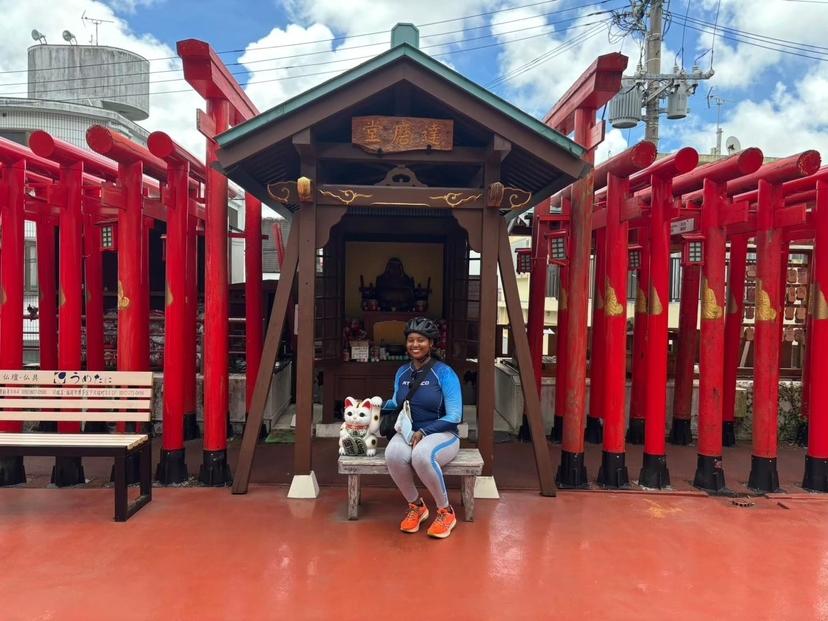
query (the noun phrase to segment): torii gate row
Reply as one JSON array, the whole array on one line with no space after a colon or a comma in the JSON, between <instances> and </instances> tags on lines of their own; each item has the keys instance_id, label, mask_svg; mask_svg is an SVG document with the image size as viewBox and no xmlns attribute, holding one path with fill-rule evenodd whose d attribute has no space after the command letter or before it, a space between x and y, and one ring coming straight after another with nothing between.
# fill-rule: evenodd
<instances>
[{"instance_id":1,"label":"torii gate row","mask_svg":"<svg viewBox=\"0 0 828 621\"><path fill-rule=\"evenodd\" d=\"M752 466L748 486L763 492L776 491L779 486L776 464L777 448L777 409L780 345L782 329L782 300L784 296L787 261L787 246L792 239L814 238L813 222L817 212L807 213L807 200L816 200L817 172L821 163L818 151L807 151L766 165L751 175L728 182L725 190L735 201L748 203L752 208L746 222L730 224L725 231L730 239L730 278L725 331L725 358L723 404L723 443L732 445L735 441L733 434L733 417L739 341L742 329L745 280L745 263L748 239L755 236L757 259L757 311L755 324L754 403ZM806 460L804 486L826 492L825 469L809 456ZM814 440L817 453L821 448L820 443L828 445L828 438L817 435ZM808 395L810 384L805 376L803 394ZM695 202L699 200L697 192L684 197ZM811 352L814 341L810 340L806 351ZM813 321L813 311L808 321Z\"/></svg>"},{"instance_id":2,"label":"torii gate row","mask_svg":"<svg viewBox=\"0 0 828 621\"><path fill-rule=\"evenodd\" d=\"M37 236L41 295L40 310L41 368L82 368L81 336L85 293L87 341L87 370L104 369L102 277L101 255L102 245L100 225L118 221L119 275L118 367L122 370L148 368L148 324L149 302L147 252L147 228L141 226L152 218L167 219L158 197L165 176L164 163L154 158L149 167L156 180L144 177L140 168L133 168L127 176L109 159L55 139L46 132L36 131L30 138L30 149L5 142L1 145L4 161L15 160L18 174L6 179L7 185L16 180L13 195L37 206L27 212L38 224ZM7 244L2 267L10 273L2 280L15 297L6 307L1 338L19 341L2 362L7 369L22 366L22 213L19 200L8 200L4 205L5 234L20 239L19 252L14 252L15 244ZM85 480L80 459L59 459L53 472L53 482L58 485L71 485ZM53 343L58 328L55 322L54 292L53 256L55 215L60 223L60 273L59 344ZM127 148L136 147L125 138L102 127L92 127L89 133ZM57 429L62 432L79 431L79 422L60 422ZM133 300L146 301L144 310L124 293L125 281ZM35 197L27 197L24 183L35 192ZM86 256L85 288L81 259ZM140 324L145 325L145 340L140 338ZM197 218L201 209L192 207ZM26 174L27 167L36 171ZM197 185L199 179L189 179Z\"/></svg>"},{"instance_id":3,"label":"torii gate row","mask_svg":"<svg viewBox=\"0 0 828 621\"><path fill-rule=\"evenodd\" d=\"M207 167L205 254L205 283L204 364L204 437L203 460L198 479L206 485L223 486L232 482L232 476L227 460L226 427L229 415L228 357L229 317L227 254L227 178L211 166L217 161L216 153L219 146L213 138L230 127L258 115L259 111L209 44L194 38L177 42L177 52L182 61L185 79L206 101L206 112L197 111L197 127L207 140L205 163ZM245 287L246 371L246 405L249 413L261 357L263 343L261 202L248 193L245 197L245 259L246 281Z\"/></svg>"}]
</instances>

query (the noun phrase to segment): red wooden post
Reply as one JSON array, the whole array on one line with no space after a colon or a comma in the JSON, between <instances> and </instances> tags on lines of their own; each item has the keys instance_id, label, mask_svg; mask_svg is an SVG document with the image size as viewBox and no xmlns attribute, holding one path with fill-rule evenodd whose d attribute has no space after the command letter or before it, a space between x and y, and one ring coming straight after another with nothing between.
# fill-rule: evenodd
<instances>
[{"instance_id":1,"label":"red wooden post","mask_svg":"<svg viewBox=\"0 0 828 621\"><path fill-rule=\"evenodd\" d=\"M670 239L670 220L673 204L670 179L654 174L651 181L652 193L649 244L650 278L647 297L645 354L646 358L646 378L642 392L645 421L645 431L643 459L639 480L640 485L653 488L662 488L671 485L666 460L666 399L669 295Z\"/></svg>"},{"instance_id":2,"label":"red wooden post","mask_svg":"<svg viewBox=\"0 0 828 621\"><path fill-rule=\"evenodd\" d=\"M701 291L702 308L701 313L700 370L698 444L698 460L694 483L696 487L718 492L725 487L724 471L722 467L722 403L723 371L725 276L725 232L720 220L720 211L726 200L724 196L725 184L706 177L703 188L702 231L705 236Z\"/></svg>"},{"instance_id":3,"label":"red wooden post","mask_svg":"<svg viewBox=\"0 0 828 621\"><path fill-rule=\"evenodd\" d=\"M263 342L262 262L262 209L261 202L252 195L248 193L245 197L245 316L246 337L245 341L246 353L246 409L249 409L261 358Z\"/></svg>"},{"instance_id":4,"label":"red wooden post","mask_svg":"<svg viewBox=\"0 0 828 621\"><path fill-rule=\"evenodd\" d=\"M547 227L540 222L541 217L550 214L550 201L543 201L534 207L532 233L532 260L530 276L530 284L527 321L527 333L537 388L540 395L542 374L542 363L545 314L545 306L548 263L548 246L543 236Z\"/></svg>"},{"instance_id":5,"label":"red wooden post","mask_svg":"<svg viewBox=\"0 0 828 621\"><path fill-rule=\"evenodd\" d=\"M603 433L601 419L604 413L604 401L606 393L606 349L604 297L602 290L606 283L608 241L606 228L602 228L595 230L594 274L594 282L592 302L592 314L591 343L589 361L590 388L589 393L589 412L586 419L585 441L595 444L603 443Z\"/></svg>"},{"instance_id":6,"label":"red wooden post","mask_svg":"<svg viewBox=\"0 0 828 621\"><path fill-rule=\"evenodd\" d=\"M738 368L740 360L740 345L743 328L744 300L746 268L747 236L733 236L730 242L730 255L728 277L728 299L725 329L723 415L723 446L735 446L735 433L734 429L736 384Z\"/></svg>"},{"instance_id":7,"label":"red wooden post","mask_svg":"<svg viewBox=\"0 0 828 621\"><path fill-rule=\"evenodd\" d=\"M555 398L553 428L551 433L553 442L562 442L563 435L566 394L563 388L565 384L566 362L566 350L567 322L567 301L569 282L569 271L568 263L558 267L559 283L556 325L556 359ZM571 199L568 195L561 198L561 210L564 215L571 214ZM567 257L571 256L572 251L571 242L571 236L567 236Z\"/></svg>"},{"instance_id":8,"label":"red wooden post","mask_svg":"<svg viewBox=\"0 0 828 621\"><path fill-rule=\"evenodd\" d=\"M597 479L599 484L615 488L625 487L630 483L625 460L626 350L626 321L628 266L628 222L620 220L622 206L629 193L629 179L609 173L606 197L606 251L605 280L603 284L604 350L605 360L602 402L604 427L602 460Z\"/></svg>"},{"instance_id":9,"label":"red wooden post","mask_svg":"<svg viewBox=\"0 0 828 621\"><path fill-rule=\"evenodd\" d=\"M217 143L208 138L206 157L207 174L206 197L206 231L204 358L204 438L203 461L198 478L202 483L213 486L224 486L231 482L232 478L227 460L227 440L229 409L228 343L229 339L228 325L229 313L228 293L227 244L227 178L210 166L216 161ZM216 133L224 132L229 126L230 105L226 99L207 99L207 113L214 122Z\"/></svg>"},{"instance_id":10,"label":"red wooden post","mask_svg":"<svg viewBox=\"0 0 828 621\"><path fill-rule=\"evenodd\" d=\"M639 229L639 242L641 246L640 257L640 268L638 272L636 301L635 305L632 361L632 382L629 415L629 426L626 440L631 444L639 445L644 443L645 431L645 423L644 394L648 380L646 351L647 323L647 288L650 281L650 253L648 235L643 229Z\"/></svg>"},{"instance_id":11,"label":"red wooden post","mask_svg":"<svg viewBox=\"0 0 828 621\"><path fill-rule=\"evenodd\" d=\"M190 202L189 189L190 165L188 159L179 155L177 147L165 132L155 132L148 138L148 146L153 154L167 161L166 210L167 214L166 249L165 334L163 412L163 436L160 460L154 478L164 484L179 483L188 480L188 474L184 451L184 418L187 383L187 372L188 340L185 336L190 328L189 323L187 256L187 234Z\"/></svg>"},{"instance_id":12,"label":"red wooden post","mask_svg":"<svg viewBox=\"0 0 828 621\"><path fill-rule=\"evenodd\" d=\"M44 215L38 221L36 227L36 239L39 294L39 311L38 315L39 327L40 369L56 369L58 364L57 355L57 303L55 273L55 227L50 218Z\"/></svg>"},{"instance_id":13,"label":"red wooden post","mask_svg":"<svg viewBox=\"0 0 828 621\"><path fill-rule=\"evenodd\" d=\"M186 267L188 291L187 296L187 327L184 334L186 355L184 376L185 380L184 439L189 440L200 437L200 431L197 422L197 375L199 371L197 363L199 288L197 218L190 216L187 234L187 248ZM203 360L203 350L201 354Z\"/></svg>"},{"instance_id":14,"label":"red wooden post","mask_svg":"<svg viewBox=\"0 0 828 621\"><path fill-rule=\"evenodd\" d=\"M584 433L586 366L586 345L588 309L588 290L592 229L593 175L591 171L586 177L573 183L570 225L571 251L569 257L570 284L568 289L565 384L559 388L565 392L564 427L560 466L557 473L556 482L561 487L584 487L588 485L587 473L584 461ZM589 134L595 124L595 109L579 108L574 114L575 141L581 144L587 144Z\"/></svg>"},{"instance_id":15,"label":"red wooden post","mask_svg":"<svg viewBox=\"0 0 828 621\"><path fill-rule=\"evenodd\" d=\"M698 330L699 288L701 267L697 265L685 265L682 269L682 276L678 334L674 376L673 419L669 441L674 445L689 445L692 441L691 420L693 385L694 387L695 366L698 350Z\"/></svg>"},{"instance_id":16,"label":"red wooden post","mask_svg":"<svg viewBox=\"0 0 828 621\"><path fill-rule=\"evenodd\" d=\"M0 248L2 252L0 263L0 368L10 370L22 368L23 358L24 253L24 225L26 160L22 159L3 165L0 187L0 216L2 223L0 230ZM0 457L0 485L13 485L26 482L26 477L22 456ZM22 432L22 421L2 421L0 425L0 432Z\"/></svg>"},{"instance_id":17,"label":"red wooden post","mask_svg":"<svg viewBox=\"0 0 828 621\"><path fill-rule=\"evenodd\" d=\"M809 392L808 445L802 486L806 489L828 493L828 381L824 381L828 374L828 358L825 354L828 349L828 302L825 295L828 290L828 209L828 179L823 178L816 182L816 200L813 214L815 231L812 276L812 298L810 311L811 329L809 335L808 349L811 353L808 360L811 376L817 380L809 383Z\"/></svg>"},{"instance_id":18,"label":"red wooden post","mask_svg":"<svg viewBox=\"0 0 828 621\"><path fill-rule=\"evenodd\" d=\"M780 185L760 179L756 220L757 230L756 240L757 260L754 379L753 428L753 445L750 475L748 485L752 489L768 492L776 491L779 487L776 463L777 449L780 328L782 318L781 291L781 271L780 256L782 231L774 228L773 217L775 209L782 205L783 199Z\"/></svg>"},{"instance_id":19,"label":"red wooden post","mask_svg":"<svg viewBox=\"0 0 828 621\"><path fill-rule=\"evenodd\" d=\"M82 370L82 300L83 288L82 265L82 180L84 165L79 161L74 163L61 165L60 182L65 197L60 213L59 238L59 300L58 367L64 371ZM76 457L56 457L52 475L52 483L59 487L85 483L85 478L81 459ZM81 431L80 422L58 422L58 431L62 433L77 433Z\"/></svg>"},{"instance_id":20,"label":"red wooden post","mask_svg":"<svg viewBox=\"0 0 828 621\"><path fill-rule=\"evenodd\" d=\"M84 242L86 274L85 278L86 292L85 300L86 316L86 354L88 370L105 370L104 350L103 270L102 266L101 233L100 227L95 224L91 215L86 213L84 227Z\"/></svg>"}]
</instances>

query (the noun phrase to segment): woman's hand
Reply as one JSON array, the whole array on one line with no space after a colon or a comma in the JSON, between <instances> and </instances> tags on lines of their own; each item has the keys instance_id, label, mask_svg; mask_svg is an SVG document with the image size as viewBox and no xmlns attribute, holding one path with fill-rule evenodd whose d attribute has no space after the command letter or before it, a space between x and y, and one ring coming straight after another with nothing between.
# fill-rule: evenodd
<instances>
[{"instance_id":1,"label":"woman's hand","mask_svg":"<svg viewBox=\"0 0 828 621\"><path fill-rule=\"evenodd\" d=\"M424 435L422 432L418 431L412 435L412 449L423 439Z\"/></svg>"}]
</instances>

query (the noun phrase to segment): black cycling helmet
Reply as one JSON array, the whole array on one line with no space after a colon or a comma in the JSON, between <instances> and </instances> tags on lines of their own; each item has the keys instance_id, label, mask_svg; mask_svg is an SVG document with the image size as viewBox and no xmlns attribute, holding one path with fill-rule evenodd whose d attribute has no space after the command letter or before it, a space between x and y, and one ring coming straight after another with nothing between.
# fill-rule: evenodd
<instances>
[{"instance_id":1,"label":"black cycling helmet","mask_svg":"<svg viewBox=\"0 0 828 621\"><path fill-rule=\"evenodd\" d=\"M412 333L418 333L433 341L439 340L440 334L440 329L436 322L426 317L415 317L407 322L404 332L406 337Z\"/></svg>"}]
</instances>

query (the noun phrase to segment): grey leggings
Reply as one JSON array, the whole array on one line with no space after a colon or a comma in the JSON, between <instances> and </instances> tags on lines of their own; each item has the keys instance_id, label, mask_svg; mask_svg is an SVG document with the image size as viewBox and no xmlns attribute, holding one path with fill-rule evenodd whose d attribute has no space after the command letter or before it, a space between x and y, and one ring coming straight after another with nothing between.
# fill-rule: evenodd
<instances>
[{"instance_id":1,"label":"grey leggings","mask_svg":"<svg viewBox=\"0 0 828 621\"><path fill-rule=\"evenodd\" d=\"M419 496L413 477L415 472L433 496L438 508L444 508L449 505L447 492L441 468L457 455L460 443L458 437L448 432L426 435L413 450L404 440L400 434L394 435L386 448L385 457L391 477L407 501L414 502Z\"/></svg>"}]
</instances>

